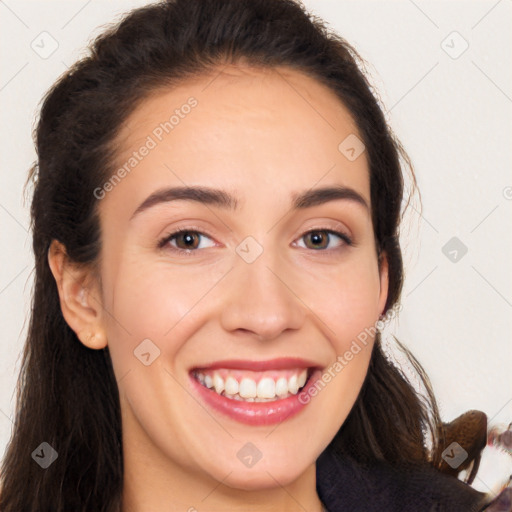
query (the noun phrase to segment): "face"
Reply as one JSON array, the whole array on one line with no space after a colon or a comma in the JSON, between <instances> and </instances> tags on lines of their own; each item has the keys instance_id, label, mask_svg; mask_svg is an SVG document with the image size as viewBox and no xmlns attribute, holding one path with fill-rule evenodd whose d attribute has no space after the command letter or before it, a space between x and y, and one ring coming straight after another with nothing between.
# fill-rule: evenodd
<instances>
[{"instance_id":1,"label":"face","mask_svg":"<svg viewBox=\"0 0 512 512\"><path fill-rule=\"evenodd\" d=\"M217 480L237 489L259 489L292 482L309 470L343 423L355 401L366 374L373 341L370 337L356 352L353 341L367 328L374 326L384 308L387 292L387 271L379 272L371 215L369 172L365 151L355 160L339 149L340 142L359 133L348 112L332 92L314 80L287 68L269 71L227 66L223 71L152 95L127 119L118 137L117 169L124 168L97 193L102 232L101 279L102 322L120 391L125 457L184 476ZM203 188L203 195L172 192L169 188ZM335 194L313 194L323 188L338 188Z\"/></svg>"}]
</instances>

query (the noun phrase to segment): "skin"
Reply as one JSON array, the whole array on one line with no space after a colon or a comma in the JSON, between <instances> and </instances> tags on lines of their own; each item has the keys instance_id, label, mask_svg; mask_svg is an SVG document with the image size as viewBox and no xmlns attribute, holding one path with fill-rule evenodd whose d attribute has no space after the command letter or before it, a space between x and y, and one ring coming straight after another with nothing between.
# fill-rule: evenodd
<instances>
[{"instance_id":1,"label":"skin","mask_svg":"<svg viewBox=\"0 0 512 512\"><path fill-rule=\"evenodd\" d=\"M367 153L350 162L337 148L341 141L357 131L354 121L334 93L318 82L291 69L261 70L238 65L216 69L214 73L149 96L129 117L118 135L118 162L121 167L161 122L193 96L199 103L98 205L103 238L99 273L72 265L66 258L64 247L55 242L49 252L49 262L58 285L64 317L84 345L94 349L109 347L120 392L125 472L123 511L320 511L322 506L316 492L315 461L341 427L355 401L367 371L373 339L297 415L276 426L247 426L208 408L193 392L188 373L191 368L224 359L262 360L293 356L312 360L327 370L365 328L373 327L384 309L388 287L386 255L379 270L370 211L350 200L335 200L303 210L291 210L291 194L330 185L353 187L371 205ZM151 193L165 186L203 185L218 188L239 196L238 212L184 200L154 206L129 220L135 210ZM187 246L178 238L159 250L157 241L181 227L204 233L188 256L171 250ZM249 235L261 245L263 253L250 265L234 250ZM146 367L133 354L143 339L149 339L160 349L160 356ZM344 231L355 241L352 247L333 234L328 241L312 242L306 234L314 229ZM240 462L236 453L249 441L262 453L262 458L250 469Z\"/></svg>"}]
</instances>

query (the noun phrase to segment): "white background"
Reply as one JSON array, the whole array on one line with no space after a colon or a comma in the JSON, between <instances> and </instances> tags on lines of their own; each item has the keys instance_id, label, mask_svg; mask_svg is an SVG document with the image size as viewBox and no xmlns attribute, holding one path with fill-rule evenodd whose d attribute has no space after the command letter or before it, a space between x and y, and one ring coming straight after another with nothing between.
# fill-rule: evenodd
<instances>
[{"instance_id":1,"label":"white background","mask_svg":"<svg viewBox=\"0 0 512 512\"><path fill-rule=\"evenodd\" d=\"M392 332L415 353L431 378L445 421L469 409L480 409L488 415L491 424L512 422L512 326L512 256L511 93L512 1L345 1L309 0L304 4L356 48L367 62L374 86L379 90L390 124L412 158L423 202L422 212L417 201L408 212L402 235L406 275L400 318L386 327L385 340ZM35 2L0 0L0 120L0 228L1 246L0 283L1 338L0 387L0 448L2 453L11 433L15 385L27 325L33 266L27 204L23 205L22 188L35 155L31 135L40 99L57 77L82 54L88 41L123 12L148 1L77 0ZM469 249L454 263L441 250L455 236ZM475 486L483 491L490 487L485 468ZM58 44L53 54L40 56L30 46L39 45L41 51L49 51Z\"/></svg>"}]
</instances>

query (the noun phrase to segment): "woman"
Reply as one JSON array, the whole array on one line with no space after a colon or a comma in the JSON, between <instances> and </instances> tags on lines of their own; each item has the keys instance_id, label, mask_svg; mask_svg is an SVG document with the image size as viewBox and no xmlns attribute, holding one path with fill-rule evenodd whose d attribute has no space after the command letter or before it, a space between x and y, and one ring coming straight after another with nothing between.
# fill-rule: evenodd
<instances>
[{"instance_id":1,"label":"woman","mask_svg":"<svg viewBox=\"0 0 512 512\"><path fill-rule=\"evenodd\" d=\"M137 9L95 41L90 55L73 66L46 95L37 131L38 162L29 176L35 181L32 214L36 276L33 308L21 375L15 431L3 463L1 510L104 511L347 510L482 510L487 497L439 470L438 414L433 396L419 397L400 372L383 355L378 327L399 303L403 274L398 234L404 183L398 158L408 158L390 130L349 45L311 17L293 0L176 0Z\"/></svg>"}]
</instances>

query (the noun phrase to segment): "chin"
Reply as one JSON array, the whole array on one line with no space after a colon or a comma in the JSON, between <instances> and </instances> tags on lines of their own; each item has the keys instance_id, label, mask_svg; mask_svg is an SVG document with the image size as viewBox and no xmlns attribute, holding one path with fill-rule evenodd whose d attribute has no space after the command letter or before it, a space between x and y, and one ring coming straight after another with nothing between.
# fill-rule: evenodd
<instances>
[{"instance_id":1,"label":"chin","mask_svg":"<svg viewBox=\"0 0 512 512\"><path fill-rule=\"evenodd\" d=\"M269 489L289 485L295 481L309 468L316 462L313 454L308 461L297 460L296 454L296 450L290 450L284 458L278 453L273 453L266 461L264 456L251 467L247 467L236 459L236 463L228 465L221 472L216 465L214 477L217 480L230 487L246 491L253 491Z\"/></svg>"},{"instance_id":2,"label":"chin","mask_svg":"<svg viewBox=\"0 0 512 512\"><path fill-rule=\"evenodd\" d=\"M251 468L251 470L241 471L235 470L222 482L229 487L245 491L256 491L267 490L278 487L289 485L299 478L301 472L295 472L291 474L287 471L283 471L283 467L278 467L274 468L270 467L270 469L259 468L261 469ZM223 474L220 479L225 478Z\"/></svg>"}]
</instances>

